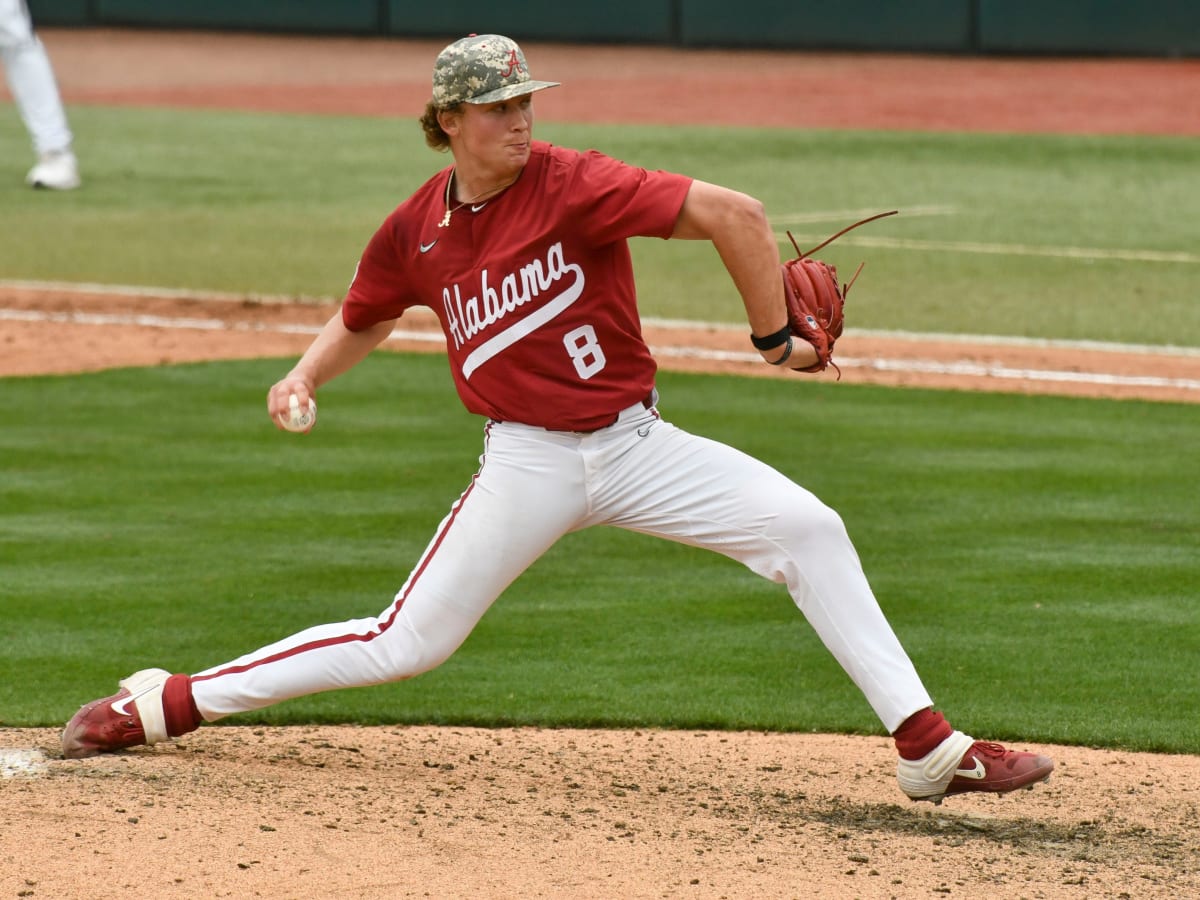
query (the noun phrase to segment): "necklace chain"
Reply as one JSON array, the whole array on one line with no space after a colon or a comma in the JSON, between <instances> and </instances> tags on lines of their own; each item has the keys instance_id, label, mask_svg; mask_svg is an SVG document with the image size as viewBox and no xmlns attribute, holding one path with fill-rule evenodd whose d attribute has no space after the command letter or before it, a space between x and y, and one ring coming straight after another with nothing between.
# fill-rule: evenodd
<instances>
[{"instance_id":1,"label":"necklace chain","mask_svg":"<svg viewBox=\"0 0 1200 900\"><path fill-rule=\"evenodd\" d=\"M450 226L452 213L457 210L486 196L497 193L513 184L519 175L498 186L484 191L451 207L451 193L455 178L456 169L452 168L447 181L444 198L445 208L445 213L438 227L443 228Z\"/></svg>"}]
</instances>

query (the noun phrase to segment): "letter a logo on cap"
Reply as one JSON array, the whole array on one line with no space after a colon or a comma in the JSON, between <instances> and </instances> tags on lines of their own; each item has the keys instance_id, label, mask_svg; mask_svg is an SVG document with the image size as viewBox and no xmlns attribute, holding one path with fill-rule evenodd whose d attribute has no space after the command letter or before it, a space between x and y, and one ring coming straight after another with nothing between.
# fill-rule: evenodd
<instances>
[{"instance_id":1,"label":"letter a logo on cap","mask_svg":"<svg viewBox=\"0 0 1200 900\"><path fill-rule=\"evenodd\" d=\"M516 49L510 51L507 69L502 72L502 77L505 78L511 77L514 72L519 72L523 71Z\"/></svg>"}]
</instances>

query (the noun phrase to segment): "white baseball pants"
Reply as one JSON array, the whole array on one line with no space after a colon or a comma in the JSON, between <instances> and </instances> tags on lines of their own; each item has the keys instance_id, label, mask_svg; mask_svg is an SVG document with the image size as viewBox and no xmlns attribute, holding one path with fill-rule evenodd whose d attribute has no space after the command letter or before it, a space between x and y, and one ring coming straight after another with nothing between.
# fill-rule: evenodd
<instances>
[{"instance_id":1,"label":"white baseball pants","mask_svg":"<svg viewBox=\"0 0 1200 900\"><path fill-rule=\"evenodd\" d=\"M73 141L52 67L44 47L34 31L25 0L0 0L0 54L9 88L19 113L30 134L35 151L40 155L69 149Z\"/></svg>"},{"instance_id":2,"label":"white baseball pants","mask_svg":"<svg viewBox=\"0 0 1200 900\"><path fill-rule=\"evenodd\" d=\"M809 492L764 463L726 445L684 432L639 404L623 412L614 426L589 434L554 432L521 424L488 422L480 469L440 526L395 599L379 616L314 627L192 677L193 698L205 721L321 691L389 682L415 676L444 662L461 644L497 597L564 534L595 525L610 525L713 550L739 561L764 578L782 583L824 643L865 696L890 734L915 711L933 705L923 684L876 602L840 517Z\"/></svg>"}]
</instances>

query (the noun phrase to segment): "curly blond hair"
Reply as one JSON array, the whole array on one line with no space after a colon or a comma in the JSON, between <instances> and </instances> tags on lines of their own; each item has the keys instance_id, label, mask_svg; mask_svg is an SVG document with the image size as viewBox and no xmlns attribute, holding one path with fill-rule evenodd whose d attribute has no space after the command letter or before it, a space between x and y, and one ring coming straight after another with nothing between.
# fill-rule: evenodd
<instances>
[{"instance_id":1,"label":"curly blond hair","mask_svg":"<svg viewBox=\"0 0 1200 900\"><path fill-rule=\"evenodd\" d=\"M426 105L425 111L419 120L425 136L425 141L429 147L440 152L449 151L450 141L449 137L442 128L437 116L441 112L456 112L462 104L457 104L443 109L435 106L430 100Z\"/></svg>"}]
</instances>

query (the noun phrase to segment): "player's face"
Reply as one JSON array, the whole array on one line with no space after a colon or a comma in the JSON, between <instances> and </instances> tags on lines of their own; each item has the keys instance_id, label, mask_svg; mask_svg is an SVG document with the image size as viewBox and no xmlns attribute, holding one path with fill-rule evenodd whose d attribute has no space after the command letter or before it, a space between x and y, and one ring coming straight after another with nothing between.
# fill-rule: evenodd
<instances>
[{"instance_id":1,"label":"player's face","mask_svg":"<svg viewBox=\"0 0 1200 900\"><path fill-rule=\"evenodd\" d=\"M514 98L489 104L464 104L457 120L458 143L454 148L456 160L462 152L483 168L499 172L516 173L529 159L534 114L531 94Z\"/></svg>"}]
</instances>

